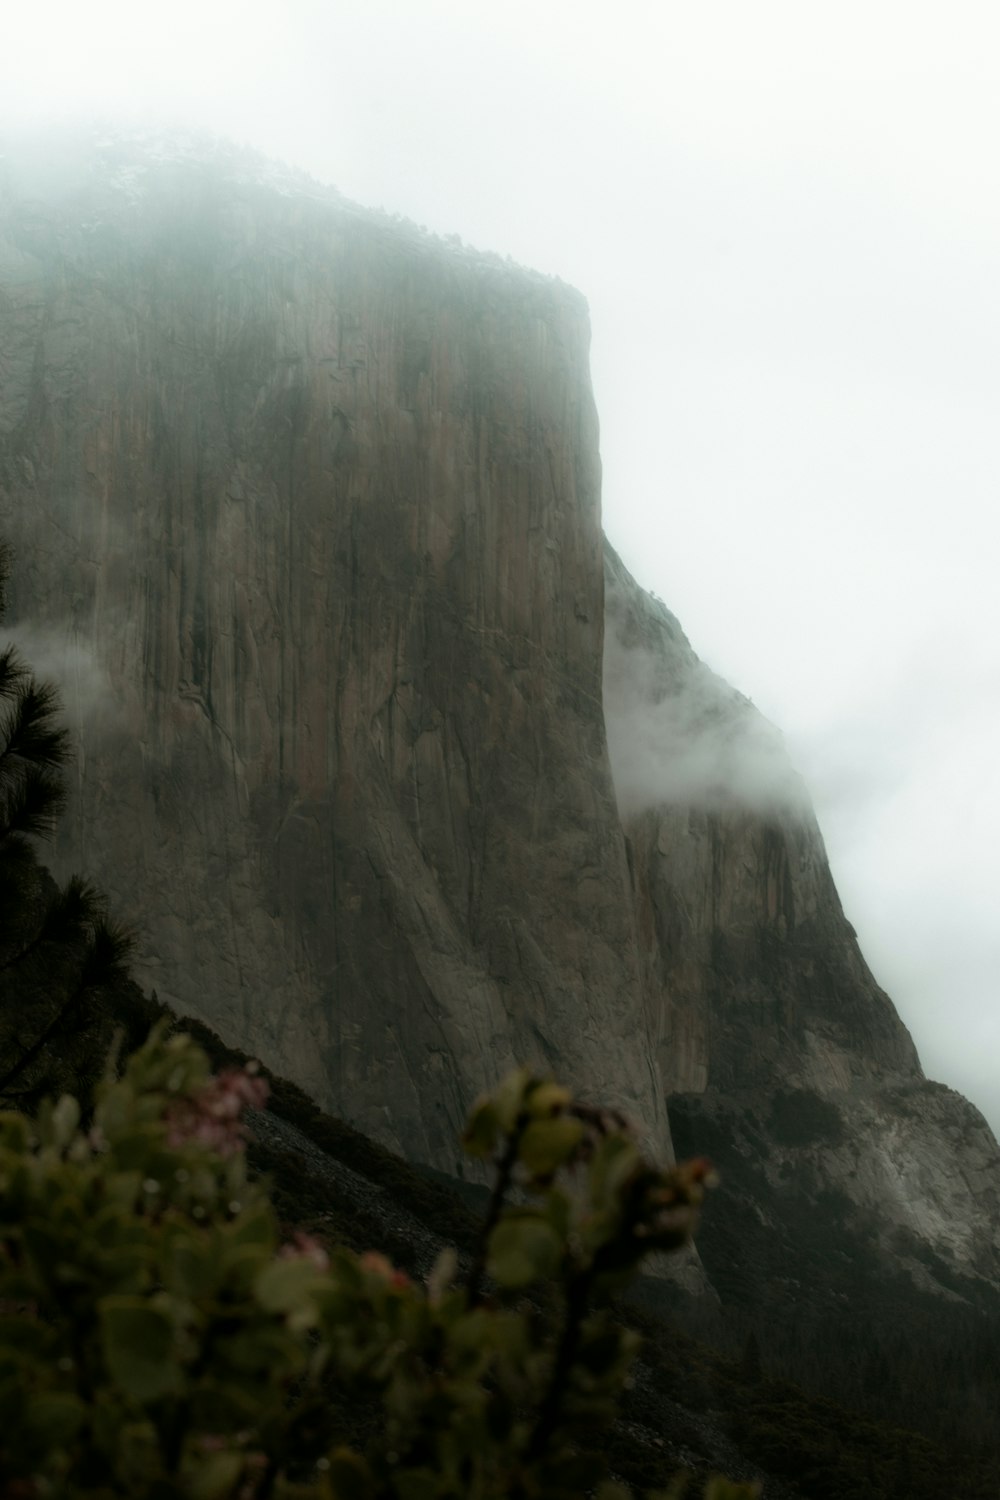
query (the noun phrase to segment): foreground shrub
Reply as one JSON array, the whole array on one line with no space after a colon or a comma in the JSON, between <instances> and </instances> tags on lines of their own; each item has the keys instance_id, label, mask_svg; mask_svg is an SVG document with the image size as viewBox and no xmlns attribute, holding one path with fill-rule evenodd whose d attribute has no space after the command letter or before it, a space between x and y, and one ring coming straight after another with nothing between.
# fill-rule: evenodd
<instances>
[{"instance_id":1,"label":"foreground shrub","mask_svg":"<svg viewBox=\"0 0 1000 1500\"><path fill-rule=\"evenodd\" d=\"M413 1283L378 1253L329 1252L304 1235L284 1244L263 1186L248 1181L243 1147L243 1110L264 1105L266 1086L247 1069L211 1076L205 1055L190 1039L157 1029L117 1079L102 1085L90 1127L82 1129L78 1102L66 1095L32 1121L17 1113L0 1114L0 1479L7 1496L125 1496L175 1500L306 1500L498 1500L502 1497L625 1497L626 1490L604 1479L594 1437L612 1420L637 1340L593 1311L596 1300L624 1283L651 1252L677 1249L688 1242L707 1171L701 1161L665 1171L647 1162L621 1118L580 1104L562 1087L520 1071L475 1108L465 1138L468 1152L496 1163L497 1178L478 1255L460 1285L455 1253L444 1251L424 1286ZM334 1428L337 1391L381 1413L369 1442L352 1446ZM717 1480L708 1491L719 1500L752 1494Z\"/></svg>"}]
</instances>

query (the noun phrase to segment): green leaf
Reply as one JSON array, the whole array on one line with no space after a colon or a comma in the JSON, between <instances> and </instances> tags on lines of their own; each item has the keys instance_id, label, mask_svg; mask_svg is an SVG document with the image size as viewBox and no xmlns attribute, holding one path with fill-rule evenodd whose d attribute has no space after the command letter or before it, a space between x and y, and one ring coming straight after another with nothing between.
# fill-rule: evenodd
<instances>
[{"instance_id":1,"label":"green leaf","mask_svg":"<svg viewBox=\"0 0 1000 1500\"><path fill-rule=\"evenodd\" d=\"M46 1353L51 1336L50 1327L37 1320L23 1316L0 1316L0 1348L6 1356L14 1351L23 1358L39 1357Z\"/></svg>"},{"instance_id":2,"label":"green leaf","mask_svg":"<svg viewBox=\"0 0 1000 1500\"><path fill-rule=\"evenodd\" d=\"M263 1324L259 1319L226 1339L220 1346L220 1351L228 1365L237 1370L253 1374L262 1374L272 1380L283 1379L298 1372L305 1361L305 1349L301 1340L290 1332L284 1325Z\"/></svg>"},{"instance_id":3,"label":"green leaf","mask_svg":"<svg viewBox=\"0 0 1000 1500\"><path fill-rule=\"evenodd\" d=\"M27 1118L16 1111L0 1111L0 1149L10 1151L17 1155L27 1153L30 1141L30 1130Z\"/></svg>"},{"instance_id":4,"label":"green leaf","mask_svg":"<svg viewBox=\"0 0 1000 1500\"><path fill-rule=\"evenodd\" d=\"M59 1151L64 1151L75 1135L79 1122L79 1105L71 1094L64 1094L52 1111L48 1124L49 1142Z\"/></svg>"},{"instance_id":5,"label":"green leaf","mask_svg":"<svg viewBox=\"0 0 1000 1500\"><path fill-rule=\"evenodd\" d=\"M116 1168L125 1172L136 1172L144 1179L149 1176L150 1163L161 1151L165 1132L160 1120L120 1130L112 1141L111 1153Z\"/></svg>"},{"instance_id":6,"label":"green leaf","mask_svg":"<svg viewBox=\"0 0 1000 1500\"><path fill-rule=\"evenodd\" d=\"M403 1470L396 1476L393 1488L400 1500L436 1500L448 1491L442 1483L441 1475L428 1468Z\"/></svg>"},{"instance_id":7,"label":"green leaf","mask_svg":"<svg viewBox=\"0 0 1000 1500\"><path fill-rule=\"evenodd\" d=\"M360 1456L345 1448L339 1448L330 1457L328 1474L330 1491L335 1500L373 1500L375 1489L371 1474L367 1464Z\"/></svg>"},{"instance_id":8,"label":"green leaf","mask_svg":"<svg viewBox=\"0 0 1000 1500\"><path fill-rule=\"evenodd\" d=\"M530 1092L527 1099L527 1106L530 1114L536 1119L549 1118L568 1108L572 1101L572 1096L569 1089L550 1080L537 1084Z\"/></svg>"},{"instance_id":9,"label":"green leaf","mask_svg":"<svg viewBox=\"0 0 1000 1500\"><path fill-rule=\"evenodd\" d=\"M488 1271L501 1285L512 1288L524 1286L533 1281L553 1276L559 1268L563 1249L560 1239L550 1225L536 1215L510 1215L500 1222L489 1238Z\"/></svg>"},{"instance_id":10,"label":"green leaf","mask_svg":"<svg viewBox=\"0 0 1000 1500\"><path fill-rule=\"evenodd\" d=\"M256 1278L253 1289L260 1305L266 1311L276 1313L304 1313L313 1311L312 1296L326 1284L326 1276L311 1262L304 1257L272 1261Z\"/></svg>"},{"instance_id":11,"label":"green leaf","mask_svg":"<svg viewBox=\"0 0 1000 1500\"><path fill-rule=\"evenodd\" d=\"M568 1194L557 1188L550 1188L541 1206L541 1210L556 1234L564 1241L569 1236L573 1221L573 1204Z\"/></svg>"},{"instance_id":12,"label":"green leaf","mask_svg":"<svg viewBox=\"0 0 1000 1500\"><path fill-rule=\"evenodd\" d=\"M269 1252L273 1251L277 1238L274 1210L269 1202L262 1202L243 1213L226 1228L226 1237L230 1243L245 1246L255 1246Z\"/></svg>"},{"instance_id":13,"label":"green leaf","mask_svg":"<svg viewBox=\"0 0 1000 1500\"><path fill-rule=\"evenodd\" d=\"M216 1245L216 1259L222 1282L233 1296L245 1296L250 1294L262 1270L272 1264L271 1257L258 1246L250 1245L223 1249L220 1254Z\"/></svg>"},{"instance_id":14,"label":"green leaf","mask_svg":"<svg viewBox=\"0 0 1000 1500\"><path fill-rule=\"evenodd\" d=\"M61 1269L72 1264L72 1245L67 1243L61 1235L47 1224L35 1219L25 1224L23 1230L23 1243L32 1264L46 1281L50 1282L58 1278Z\"/></svg>"},{"instance_id":15,"label":"green leaf","mask_svg":"<svg viewBox=\"0 0 1000 1500\"><path fill-rule=\"evenodd\" d=\"M525 1106L525 1097L532 1084L532 1075L528 1069L522 1068L512 1072L505 1077L494 1092L492 1100L500 1128L506 1134L510 1134L514 1129L518 1119Z\"/></svg>"},{"instance_id":16,"label":"green leaf","mask_svg":"<svg viewBox=\"0 0 1000 1500\"><path fill-rule=\"evenodd\" d=\"M458 1268L458 1254L452 1246L446 1246L438 1255L427 1279L427 1292L429 1302L434 1305L440 1302L454 1279Z\"/></svg>"},{"instance_id":17,"label":"green leaf","mask_svg":"<svg viewBox=\"0 0 1000 1500\"><path fill-rule=\"evenodd\" d=\"M67 1446L75 1437L84 1421L85 1407L79 1397L70 1393L50 1393L33 1396L27 1402L23 1418L25 1433L30 1443L44 1454L52 1454Z\"/></svg>"},{"instance_id":18,"label":"green leaf","mask_svg":"<svg viewBox=\"0 0 1000 1500\"><path fill-rule=\"evenodd\" d=\"M487 1158L493 1154L500 1131L500 1123L492 1100L487 1098L479 1102L474 1108L468 1120L462 1140L463 1148L472 1157Z\"/></svg>"},{"instance_id":19,"label":"green leaf","mask_svg":"<svg viewBox=\"0 0 1000 1500\"><path fill-rule=\"evenodd\" d=\"M172 1226L163 1248L164 1278L169 1290L194 1300L206 1298L214 1292L219 1281L220 1269L216 1262L211 1241L184 1225Z\"/></svg>"},{"instance_id":20,"label":"green leaf","mask_svg":"<svg viewBox=\"0 0 1000 1500\"><path fill-rule=\"evenodd\" d=\"M273 1409L274 1387L269 1382L261 1380L259 1370L247 1374L228 1364L222 1375L218 1377L207 1371L192 1389L189 1408L192 1431L209 1432L233 1432L254 1427L262 1419L262 1413Z\"/></svg>"},{"instance_id":21,"label":"green leaf","mask_svg":"<svg viewBox=\"0 0 1000 1500\"><path fill-rule=\"evenodd\" d=\"M185 1489L191 1500L220 1500L224 1497L231 1496L244 1468L245 1456L239 1452L217 1452L205 1454L199 1454L196 1461L188 1470Z\"/></svg>"},{"instance_id":22,"label":"green leaf","mask_svg":"<svg viewBox=\"0 0 1000 1500\"><path fill-rule=\"evenodd\" d=\"M102 1176L105 1197L109 1206L130 1214L135 1210L136 1199L140 1197L144 1173L139 1170L115 1170L107 1169Z\"/></svg>"},{"instance_id":23,"label":"green leaf","mask_svg":"<svg viewBox=\"0 0 1000 1500\"><path fill-rule=\"evenodd\" d=\"M182 1384L181 1372L174 1355L174 1325L166 1311L139 1297L105 1297L98 1306L105 1359L112 1379L121 1391L141 1402L151 1401L178 1392Z\"/></svg>"},{"instance_id":24,"label":"green leaf","mask_svg":"<svg viewBox=\"0 0 1000 1500\"><path fill-rule=\"evenodd\" d=\"M622 1135L609 1135L598 1146L590 1171L591 1196L595 1203L611 1204L618 1196L622 1188L640 1166L641 1158L638 1148L633 1141Z\"/></svg>"},{"instance_id":25,"label":"green leaf","mask_svg":"<svg viewBox=\"0 0 1000 1500\"><path fill-rule=\"evenodd\" d=\"M527 1127L521 1140L518 1155L523 1165L536 1177L549 1176L572 1157L584 1134L583 1123L575 1118L564 1116L535 1121Z\"/></svg>"},{"instance_id":26,"label":"green leaf","mask_svg":"<svg viewBox=\"0 0 1000 1500\"><path fill-rule=\"evenodd\" d=\"M756 1500L760 1493L760 1487L755 1484L746 1485L732 1482L720 1476L715 1476L707 1482L704 1493L704 1500Z\"/></svg>"},{"instance_id":27,"label":"green leaf","mask_svg":"<svg viewBox=\"0 0 1000 1500\"><path fill-rule=\"evenodd\" d=\"M153 1485L163 1485L158 1492L165 1498L178 1493L175 1487L162 1480L162 1452L154 1424L150 1421L122 1421L120 1411L115 1416L113 1441L107 1450L114 1454L114 1469L117 1493L132 1496L148 1496Z\"/></svg>"}]
</instances>

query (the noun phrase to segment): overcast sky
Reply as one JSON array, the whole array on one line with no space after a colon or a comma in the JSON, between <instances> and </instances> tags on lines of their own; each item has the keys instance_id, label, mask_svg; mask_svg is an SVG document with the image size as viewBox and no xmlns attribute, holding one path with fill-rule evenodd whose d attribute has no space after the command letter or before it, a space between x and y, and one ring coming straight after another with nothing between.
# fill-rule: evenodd
<instances>
[{"instance_id":1,"label":"overcast sky","mask_svg":"<svg viewBox=\"0 0 1000 1500\"><path fill-rule=\"evenodd\" d=\"M170 9L128 3L39 1L4 10L0 118L50 120L83 110L208 127L294 163L352 196L560 276L587 294L593 322L593 376L602 423L605 528L635 574L678 614L696 650L782 728L813 793L844 904L873 968L912 1030L928 1073L964 1090L1000 1127L1000 590L1000 443L1000 6L868 0L622 0L604 7L578 0L321 0L175 0Z\"/></svg>"}]
</instances>

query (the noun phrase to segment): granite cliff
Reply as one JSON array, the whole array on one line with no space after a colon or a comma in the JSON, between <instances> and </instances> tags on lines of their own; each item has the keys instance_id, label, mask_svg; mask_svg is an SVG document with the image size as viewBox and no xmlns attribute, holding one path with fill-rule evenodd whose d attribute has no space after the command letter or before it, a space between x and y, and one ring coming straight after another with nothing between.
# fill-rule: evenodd
<instances>
[{"instance_id":1,"label":"granite cliff","mask_svg":"<svg viewBox=\"0 0 1000 1500\"><path fill-rule=\"evenodd\" d=\"M71 712L79 675L101 700L96 713L83 701L79 778L62 859L94 870L145 935L139 974L165 1001L206 1016L233 1042L253 1047L363 1129L417 1157L451 1167L467 1100L519 1057L535 1057L602 1092L662 1134L666 1115L648 1043L621 832L605 750L601 702L601 544L596 417L588 379L586 307L575 291L439 243L302 186L241 175L238 161L119 156L108 145L87 180L23 198L12 170L3 207L2 507L0 519L22 559L9 619L33 636L32 660L67 657Z\"/></svg>"},{"instance_id":2,"label":"granite cliff","mask_svg":"<svg viewBox=\"0 0 1000 1500\"><path fill-rule=\"evenodd\" d=\"M586 305L566 286L430 237L232 153L140 149L109 140L90 145L72 171L43 181L14 155L0 169L0 527L18 551L9 622L37 665L61 677L80 748L60 864L88 868L141 930L139 978L177 1008L200 1015L362 1129L417 1160L454 1170L454 1134L469 1099L516 1059L536 1060L636 1116L665 1149L700 1137L728 1166L752 1239L788 1242L752 1290L789 1271L818 1215L927 1294L974 1300L1000 1286L1000 1153L982 1118L959 1096L925 1081L905 1028L868 970L836 895L816 823L775 731L699 662L670 613L641 591L602 542L597 422L588 378ZM708 1271L727 1286L728 1246L708 1238Z\"/></svg>"}]
</instances>

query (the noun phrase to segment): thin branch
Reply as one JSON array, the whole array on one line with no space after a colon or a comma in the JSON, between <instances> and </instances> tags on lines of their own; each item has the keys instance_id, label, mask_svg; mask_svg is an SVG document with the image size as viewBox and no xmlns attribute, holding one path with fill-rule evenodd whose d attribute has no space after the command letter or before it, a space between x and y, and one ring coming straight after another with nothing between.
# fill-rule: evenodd
<instances>
[{"instance_id":1,"label":"thin branch","mask_svg":"<svg viewBox=\"0 0 1000 1500\"><path fill-rule=\"evenodd\" d=\"M482 1284L485 1274L489 1238L500 1217L517 1160L521 1138L529 1122L529 1117L526 1112L521 1112L507 1140L504 1151L497 1164L497 1173L484 1222L478 1239L475 1257L471 1268L467 1287L469 1307L477 1306L482 1300Z\"/></svg>"},{"instance_id":2,"label":"thin branch","mask_svg":"<svg viewBox=\"0 0 1000 1500\"><path fill-rule=\"evenodd\" d=\"M540 1407L538 1417L526 1449L526 1460L536 1460L544 1451L559 1422L572 1368L576 1357L583 1322L586 1315L594 1272L591 1266L577 1273L570 1283L566 1295L566 1316L548 1387Z\"/></svg>"}]
</instances>

